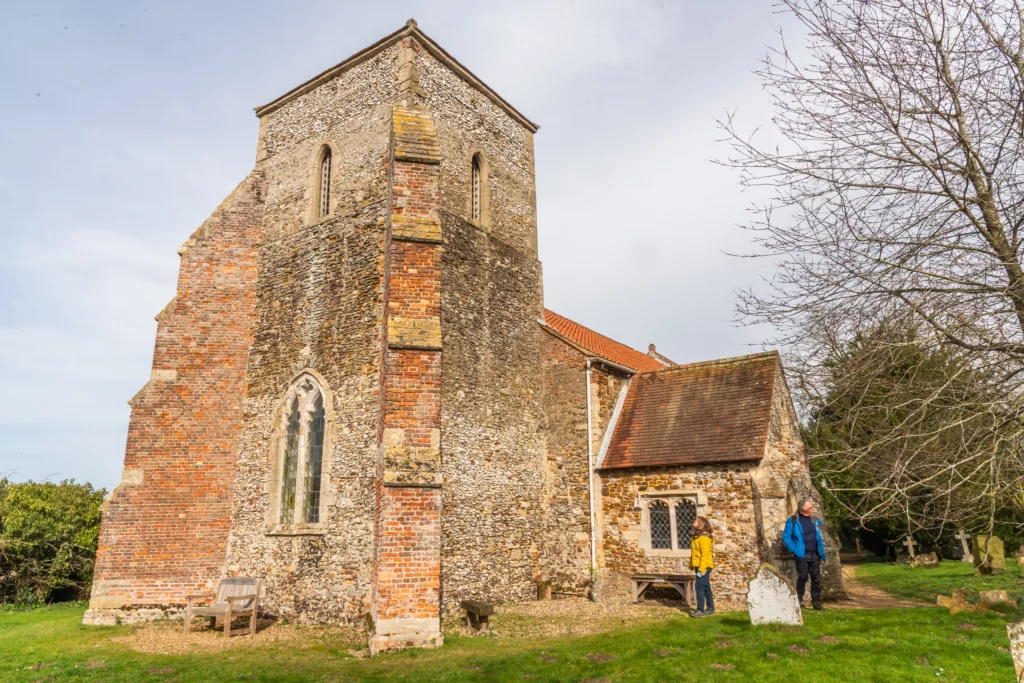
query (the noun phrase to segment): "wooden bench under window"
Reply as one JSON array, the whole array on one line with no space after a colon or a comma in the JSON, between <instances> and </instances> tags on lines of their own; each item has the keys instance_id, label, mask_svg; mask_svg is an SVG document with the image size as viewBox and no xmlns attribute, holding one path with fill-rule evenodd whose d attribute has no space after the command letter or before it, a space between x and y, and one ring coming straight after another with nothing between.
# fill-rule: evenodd
<instances>
[{"instance_id":1,"label":"wooden bench under window","mask_svg":"<svg viewBox=\"0 0 1024 683\"><path fill-rule=\"evenodd\" d=\"M225 637L231 637L231 621L237 617L249 617L249 635L255 635L260 588L262 583L260 579L244 577L224 578L219 582L215 593L191 595L186 596L187 604L184 625L184 632L189 634L192 617L209 617L211 629L215 630L217 619L222 619Z\"/></svg>"},{"instance_id":2,"label":"wooden bench under window","mask_svg":"<svg viewBox=\"0 0 1024 683\"><path fill-rule=\"evenodd\" d=\"M695 590L695 575L691 574L686 575L664 574L636 574L630 576L634 603L641 602L643 594L647 588L656 583L667 583L674 587L680 594L688 607L693 607L696 601Z\"/></svg>"}]
</instances>

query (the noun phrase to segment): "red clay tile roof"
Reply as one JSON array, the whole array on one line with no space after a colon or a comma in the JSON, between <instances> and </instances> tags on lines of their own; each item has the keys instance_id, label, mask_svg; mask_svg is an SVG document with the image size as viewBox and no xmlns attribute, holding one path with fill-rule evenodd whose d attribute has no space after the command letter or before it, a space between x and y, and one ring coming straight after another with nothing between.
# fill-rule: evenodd
<instances>
[{"instance_id":1,"label":"red clay tile roof","mask_svg":"<svg viewBox=\"0 0 1024 683\"><path fill-rule=\"evenodd\" d=\"M684 365L636 375L632 379L600 469L735 462L760 460L764 453L768 433L774 384L780 366L777 351L755 355Z\"/></svg>"},{"instance_id":2,"label":"red clay tile roof","mask_svg":"<svg viewBox=\"0 0 1024 683\"><path fill-rule=\"evenodd\" d=\"M640 372L664 369L665 364L643 353L609 338L545 308L544 315L546 324L559 334L567 338L590 353L615 363Z\"/></svg>"}]
</instances>

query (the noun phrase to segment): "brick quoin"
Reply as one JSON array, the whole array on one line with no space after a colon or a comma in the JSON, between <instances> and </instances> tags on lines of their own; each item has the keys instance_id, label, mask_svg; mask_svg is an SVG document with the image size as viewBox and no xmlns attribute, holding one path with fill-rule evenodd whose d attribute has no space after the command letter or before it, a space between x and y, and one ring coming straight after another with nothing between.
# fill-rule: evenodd
<instances>
[{"instance_id":1,"label":"brick quoin","mask_svg":"<svg viewBox=\"0 0 1024 683\"><path fill-rule=\"evenodd\" d=\"M388 338L382 385L382 414L383 436L381 447L383 482L378 482L374 566L375 575L372 608L375 632L370 641L372 653L410 646L440 645L441 575L441 490L435 476L440 477L441 371L440 329L442 248L436 239L440 237L438 163L397 158L406 145L418 149L436 147L431 116L422 110L397 110L390 163L391 223L436 227L436 237L426 228L412 238L389 233L386 245L385 309L388 320L395 324L396 338ZM416 337L400 326L413 323L435 331L425 337ZM413 121L415 133L400 133L399 125Z\"/></svg>"},{"instance_id":2,"label":"brick quoin","mask_svg":"<svg viewBox=\"0 0 1024 683\"><path fill-rule=\"evenodd\" d=\"M180 605L185 594L210 590L222 569L231 522L231 493L246 381L246 370L255 319L255 288L262 209L259 174L255 172L242 182L182 247L177 295L158 318L152 378L133 399L122 482L105 505L88 620L109 621L114 609L150 605Z\"/></svg>"}]
</instances>

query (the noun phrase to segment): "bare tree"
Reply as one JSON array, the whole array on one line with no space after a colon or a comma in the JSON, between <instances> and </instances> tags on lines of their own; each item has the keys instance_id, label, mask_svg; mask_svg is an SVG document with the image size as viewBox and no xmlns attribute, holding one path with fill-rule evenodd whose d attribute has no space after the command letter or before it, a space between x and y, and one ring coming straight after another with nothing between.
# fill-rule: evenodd
<instances>
[{"instance_id":1,"label":"bare tree","mask_svg":"<svg viewBox=\"0 0 1024 683\"><path fill-rule=\"evenodd\" d=\"M961 362L950 364L987 384L946 423L924 418L963 378L951 377L932 392L916 393L887 431L872 440L887 445L885 471L861 484L863 507L852 512L862 519L903 514L911 529L956 522L980 527L1020 492L1024 465L1021 430L1024 407L1024 279L1020 241L1024 212L1024 7L1017 0L782 0L780 9L793 15L806 32L806 50L793 54L784 41L768 53L758 73L774 101L777 147L761 145L758 134L741 135L733 115L720 122L734 153L722 163L739 168L743 185L771 187L772 201L757 208L753 225L760 255L777 259L777 275L763 286L741 294L740 313L747 322L767 322L778 328L803 405L826 406L825 365L859 334L897 321L914 329L913 342L957 355ZM829 466L846 473L868 466L871 454L863 444L827 453ZM936 501L925 509L910 503L924 491ZM908 338L896 334L888 341L895 355ZM971 439L956 438L969 424ZM937 443L947 449L936 458Z\"/></svg>"}]
</instances>

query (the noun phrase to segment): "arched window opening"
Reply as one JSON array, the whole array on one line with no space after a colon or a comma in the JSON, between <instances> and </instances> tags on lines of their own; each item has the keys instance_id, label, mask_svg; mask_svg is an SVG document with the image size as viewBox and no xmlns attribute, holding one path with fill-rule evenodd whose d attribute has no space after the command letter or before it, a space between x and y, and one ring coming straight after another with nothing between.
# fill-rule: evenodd
<instances>
[{"instance_id":1,"label":"arched window opening","mask_svg":"<svg viewBox=\"0 0 1024 683\"><path fill-rule=\"evenodd\" d=\"M307 523L319 523L320 497L325 420L325 411L322 397L318 396L315 401L312 418L309 429L308 453L304 495L304 506L303 521Z\"/></svg>"},{"instance_id":2,"label":"arched window opening","mask_svg":"<svg viewBox=\"0 0 1024 683\"><path fill-rule=\"evenodd\" d=\"M320 523L323 517L321 506L323 501L325 436L326 428L326 395L318 380L306 371L289 389L283 402L285 413L279 422L277 468L273 476L278 510L270 515L273 523L283 525Z\"/></svg>"},{"instance_id":3,"label":"arched window opening","mask_svg":"<svg viewBox=\"0 0 1024 683\"><path fill-rule=\"evenodd\" d=\"M684 498L679 501L675 508L676 533L677 537L677 549L682 550L690 548L693 537L693 530L692 528L697 516L696 504L691 500Z\"/></svg>"},{"instance_id":4,"label":"arched window opening","mask_svg":"<svg viewBox=\"0 0 1024 683\"><path fill-rule=\"evenodd\" d=\"M330 148L325 148L322 157L320 166L319 201L318 218L324 218L329 214L330 206L330 187L331 165L332 154Z\"/></svg>"},{"instance_id":5,"label":"arched window opening","mask_svg":"<svg viewBox=\"0 0 1024 683\"><path fill-rule=\"evenodd\" d=\"M471 212L472 222L480 223L482 214L482 161L480 153L475 153L472 159L471 186L472 197L471 202Z\"/></svg>"},{"instance_id":6,"label":"arched window opening","mask_svg":"<svg viewBox=\"0 0 1024 683\"><path fill-rule=\"evenodd\" d=\"M293 523L295 502L300 429L300 409L299 398L295 397L291 404L286 436L281 484L281 508L280 523L285 524Z\"/></svg>"},{"instance_id":7,"label":"arched window opening","mask_svg":"<svg viewBox=\"0 0 1024 683\"><path fill-rule=\"evenodd\" d=\"M672 545L671 524L668 505L661 501L654 501L649 508L650 519L651 549L671 549Z\"/></svg>"}]
</instances>

